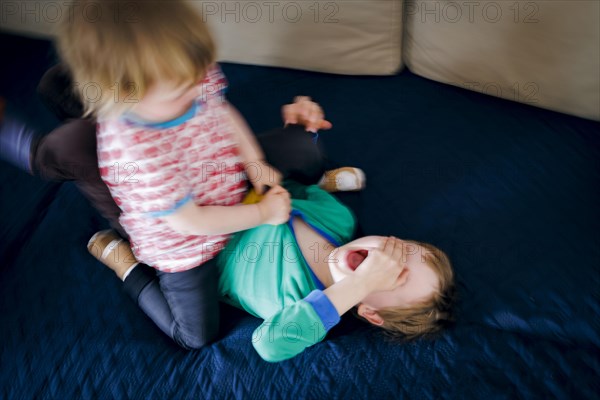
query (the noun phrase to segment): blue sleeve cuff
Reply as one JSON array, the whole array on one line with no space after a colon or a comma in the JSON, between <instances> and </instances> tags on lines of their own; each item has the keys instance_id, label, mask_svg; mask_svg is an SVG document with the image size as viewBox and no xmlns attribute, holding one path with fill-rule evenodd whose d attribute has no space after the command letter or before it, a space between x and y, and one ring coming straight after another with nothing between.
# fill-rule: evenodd
<instances>
[{"instance_id":1,"label":"blue sleeve cuff","mask_svg":"<svg viewBox=\"0 0 600 400\"><path fill-rule=\"evenodd\" d=\"M327 331L337 324L340 320L340 316L334 306L326 295L320 290L313 290L309 295L304 298L304 301L310 303L321 320L324 326Z\"/></svg>"},{"instance_id":2,"label":"blue sleeve cuff","mask_svg":"<svg viewBox=\"0 0 600 400\"><path fill-rule=\"evenodd\" d=\"M162 217L173 214L174 213L180 208L187 203L192 200L192 195L189 193L186 197L176 203L172 208L165 210L156 211L150 212L145 213L146 216L151 217Z\"/></svg>"}]
</instances>

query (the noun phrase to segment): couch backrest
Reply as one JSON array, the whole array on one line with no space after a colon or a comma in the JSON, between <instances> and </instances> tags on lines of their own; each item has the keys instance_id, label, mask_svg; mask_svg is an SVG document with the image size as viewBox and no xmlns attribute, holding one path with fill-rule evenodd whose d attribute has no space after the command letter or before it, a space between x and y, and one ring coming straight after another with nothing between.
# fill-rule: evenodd
<instances>
[{"instance_id":1,"label":"couch backrest","mask_svg":"<svg viewBox=\"0 0 600 400\"><path fill-rule=\"evenodd\" d=\"M600 2L584 0L502 1L450 1L444 0L428 1L418 0L405 3L404 61L412 72L434 80L476 90L484 93L600 121Z\"/></svg>"},{"instance_id":2,"label":"couch backrest","mask_svg":"<svg viewBox=\"0 0 600 400\"><path fill-rule=\"evenodd\" d=\"M214 35L219 48L219 59L234 62L286 67L343 74L388 75L398 72L401 67L402 20L401 15L402 2L397 0L325 1L300 1L257 2L251 1L198 1L193 3L200 8Z\"/></svg>"},{"instance_id":3,"label":"couch backrest","mask_svg":"<svg viewBox=\"0 0 600 400\"><path fill-rule=\"evenodd\" d=\"M412 72L434 80L533 105L600 121L600 0L480 1L410 0L266 1L192 1L201 10L218 43L220 60L261 65L278 66L344 74L387 75L397 73L404 62ZM50 36L59 19L67 17L65 3L48 1L5 1L0 7L0 28L19 33L37 36Z\"/></svg>"},{"instance_id":4,"label":"couch backrest","mask_svg":"<svg viewBox=\"0 0 600 400\"><path fill-rule=\"evenodd\" d=\"M360 0L324 1L320 0L242 1L237 0L209 1L190 0L193 5L201 11L217 42L219 60L269 66L277 66L343 74L388 75L398 72L401 67L402 17L402 0ZM0 7L0 29L36 37L52 37L58 22L68 17L67 2L17 0L4 2ZM83 13L91 19L98 18L94 7L76 7L74 11Z\"/></svg>"}]
</instances>

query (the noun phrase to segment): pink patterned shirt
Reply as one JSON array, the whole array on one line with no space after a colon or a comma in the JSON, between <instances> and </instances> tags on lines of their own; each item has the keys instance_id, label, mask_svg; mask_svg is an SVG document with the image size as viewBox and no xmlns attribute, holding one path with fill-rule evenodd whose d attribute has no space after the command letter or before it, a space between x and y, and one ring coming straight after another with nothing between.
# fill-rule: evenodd
<instances>
[{"instance_id":1,"label":"pink patterned shirt","mask_svg":"<svg viewBox=\"0 0 600 400\"><path fill-rule=\"evenodd\" d=\"M199 206L215 205L230 206L240 203L246 191L246 177L233 133L233 127L227 115L227 105L222 96L227 83L219 68L215 65L208 72L204 80L198 84L199 96L185 115L163 123L144 123L127 117L99 122L97 132L99 166L101 176L122 211L120 222L129 235L133 250L138 260L164 272L176 272L191 269L213 258L224 246L230 235L212 235L208 236L188 235L172 230L162 217L171 214L190 200Z\"/></svg>"}]
</instances>

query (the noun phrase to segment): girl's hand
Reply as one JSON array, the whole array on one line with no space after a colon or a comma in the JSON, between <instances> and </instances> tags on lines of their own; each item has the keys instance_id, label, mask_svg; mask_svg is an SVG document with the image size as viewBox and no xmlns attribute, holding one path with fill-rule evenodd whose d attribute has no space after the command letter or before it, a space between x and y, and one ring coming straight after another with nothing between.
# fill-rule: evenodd
<instances>
[{"instance_id":1,"label":"girl's hand","mask_svg":"<svg viewBox=\"0 0 600 400\"><path fill-rule=\"evenodd\" d=\"M263 160L247 163L245 167L248 178L255 190L257 194L262 194L266 191L267 187L273 187L281 184L282 174L272 166Z\"/></svg>"},{"instance_id":2,"label":"girl's hand","mask_svg":"<svg viewBox=\"0 0 600 400\"><path fill-rule=\"evenodd\" d=\"M292 124L297 124L304 125L307 131L316 133L319 130L326 130L332 127L332 123L324 119L324 113L321 107L308 96L298 96L294 98L294 103L282 106L282 114L285 125Z\"/></svg>"},{"instance_id":3,"label":"girl's hand","mask_svg":"<svg viewBox=\"0 0 600 400\"><path fill-rule=\"evenodd\" d=\"M291 210L291 201L289 192L282 187L278 185L269 190L257 205L260 211L262 224L279 225L288 222Z\"/></svg>"},{"instance_id":4,"label":"girl's hand","mask_svg":"<svg viewBox=\"0 0 600 400\"><path fill-rule=\"evenodd\" d=\"M403 242L396 238L392 237L388 237L385 242L383 249L377 249L369 250L368 255L364 261L359 265L355 272L355 276L362 281L366 288L368 293L393 290L403 284L406 280L408 276L408 270L403 262Z\"/></svg>"}]
</instances>

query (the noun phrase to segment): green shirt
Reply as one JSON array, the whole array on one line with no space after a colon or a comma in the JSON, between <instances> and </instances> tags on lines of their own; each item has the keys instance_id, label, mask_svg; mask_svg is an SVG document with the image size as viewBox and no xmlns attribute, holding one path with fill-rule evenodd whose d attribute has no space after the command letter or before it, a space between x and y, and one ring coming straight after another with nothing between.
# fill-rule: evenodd
<instances>
[{"instance_id":1,"label":"green shirt","mask_svg":"<svg viewBox=\"0 0 600 400\"><path fill-rule=\"evenodd\" d=\"M324 288L308 266L296 241L291 222L293 216L298 216L334 245L339 246L351 240L355 225L355 220L350 210L331 195L316 186L305 186L289 181L284 185L292 197L292 216L289 223L276 226L264 225L235 234L217 259L220 270L219 292L224 301L265 320L253 333L252 344L263 359L270 361L280 361L293 357L308 347L322 340L329 329L339 322L339 315L329 300L322 292ZM315 249L315 256L326 257Z\"/></svg>"}]
</instances>

